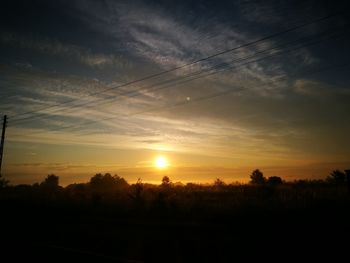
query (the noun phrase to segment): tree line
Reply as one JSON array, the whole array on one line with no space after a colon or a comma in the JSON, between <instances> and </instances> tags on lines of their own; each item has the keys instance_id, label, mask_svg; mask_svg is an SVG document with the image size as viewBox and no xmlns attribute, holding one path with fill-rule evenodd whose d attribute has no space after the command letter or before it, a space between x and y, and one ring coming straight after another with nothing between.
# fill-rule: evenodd
<instances>
[{"instance_id":1,"label":"tree line","mask_svg":"<svg viewBox=\"0 0 350 263\"><path fill-rule=\"evenodd\" d=\"M287 182L278 176L265 177L263 173L260 169L254 169L250 175L249 185L272 186L276 186L284 184L307 184L320 184L341 185L350 184L350 170L334 170L323 180L296 180L292 182ZM131 185L122 177L116 174L112 175L109 173L101 174L103 173L97 173L86 183L76 183L66 186L67 189L78 188L84 189L88 188L95 191L116 191L125 189ZM47 191L62 188L59 183L59 176L50 173L41 183L34 183L31 187L43 189ZM186 186L191 186L198 185L200 184L190 183L184 184L180 182L174 183L171 180L168 176L164 176L161 181L159 187ZM229 185L219 178L218 178L210 185L204 185L207 186L212 186L218 188ZM10 187L10 182L0 175L0 188ZM151 184L143 184L140 177L134 185L146 185L151 186ZM234 183L236 186L238 183Z\"/></svg>"}]
</instances>

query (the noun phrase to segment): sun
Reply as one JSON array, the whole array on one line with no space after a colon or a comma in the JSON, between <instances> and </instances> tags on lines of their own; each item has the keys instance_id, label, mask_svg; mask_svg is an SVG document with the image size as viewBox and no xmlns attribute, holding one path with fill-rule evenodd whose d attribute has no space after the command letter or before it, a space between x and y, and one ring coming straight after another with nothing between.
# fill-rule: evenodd
<instances>
[{"instance_id":1,"label":"sun","mask_svg":"<svg viewBox=\"0 0 350 263\"><path fill-rule=\"evenodd\" d=\"M167 158L163 156L157 156L155 160L155 164L156 168L160 169L164 169L167 168L168 164Z\"/></svg>"}]
</instances>

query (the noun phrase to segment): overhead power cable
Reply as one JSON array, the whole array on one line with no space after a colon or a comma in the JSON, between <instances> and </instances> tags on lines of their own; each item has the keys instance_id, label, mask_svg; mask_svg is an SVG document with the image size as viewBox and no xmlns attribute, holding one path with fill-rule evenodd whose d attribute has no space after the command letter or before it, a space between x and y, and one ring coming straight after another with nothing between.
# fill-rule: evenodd
<instances>
[{"instance_id":1,"label":"overhead power cable","mask_svg":"<svg viewBox=\"0 0 350 263\"><path fill-rule=\"evenodd\" d=\"M146 90L147 91L153 91L171 87L171 86L201 78L202 74L210 73L211 76L213 70L229 68L238 68L254 62L257 62L271 57L283 51L283 48L289 47L291 44L304 45L296 48L298 49L325 40L331 36L339 34L334 27L330 29L310 37L305 37L285 43L280 44L267 49L261 50L251 55L231 60L232 61L217 64L211 67L199 70L195 72L182 76L162 81L134 90L127 91L105 98L98 98L92 101L89 101L67 107L63 109L58 109L51 111L38 114L32 117L33 116L24 117L19 119L15 119L12 123L15 124L43 117L52 118L52 114L57 113L70 112L78 107L86 106L90 104L95 104L99 103L98 106L113 102L118 97L123 96L134 97L140 95L140 91ZM269 52L273 52L272 56L270 55L260 58L257 60L249 60L260 55L269 54ZM231 64L245 61L249 62L231 66ZM313 39L316 37L322 37L319 39ZM303 41L306 43L297 43ZM327 35L330 31L331 35Z\"/></svg>"},{"instance_id":2,"label":"overhead power cable","mask_svg":"<svg viewBox=\"0 0 350 263\"><path fill-rule=\"evenodd\" d=\"M118 89L122 87L128 86L154 78L158 77L162 75L170 73L184 68L219 56L225 54L235 51L239 49L249 47L261 42L271 39L275 38L288 33L308 26L317 23L327 20L337 16L341 13L335 13L329 15L318 18L302 24L291 27L282 31L277 32L255 40L226 50L221 51L205 57L196 60L179 66L150 75L115 86L109 87L100 91L94 92L86 95L83 97L92 97L99 94L107 92L111 90ZM71 103L80 100L75 98L73 99L58 103L38 109L17 114L12 116L12 118L17 118L17 117L35 113L45 110Z\"/></svg>"},{"instance_id":3,"label":"overhead power cable","mask_svg":"<svg viewBox=\"0 0 350 263\"><path fill-rule=\"evenodd\" d=\"M56 129L41 131L35 131L31 133L17 134L17 135L27 137L38 134L46 134L49 132L55 132L64 130L69 129L80 128L84 126L89 125L100 122L112 120L123 116L128 117L146 113L150 112L163 110L168 108L175 107L192 103L207 100L229 94L230 93L238 91L241 91L245 89L244 87L234 88L230 88L226 90L217 92L216 93L200 97L195 99L191 99L190 101L181 101L171 105L167 105L144 110L129 114L120 114L105 118L97 120L87 121L83 123L59 127ZM347 67L350 65L350 61L346 61L346 62L339 64L328 66L315 70L311 70L301 75L311 75L331 70L336 69ZM276 80L271 81L259 86L260 87L267 86L279 81L286 80L292 76L300 74L300 72L296 72L295 74L291 75L286 74L283 76L281 76ZM16 136L16 134L11 135Z\"/></svg>"}]
</instances>

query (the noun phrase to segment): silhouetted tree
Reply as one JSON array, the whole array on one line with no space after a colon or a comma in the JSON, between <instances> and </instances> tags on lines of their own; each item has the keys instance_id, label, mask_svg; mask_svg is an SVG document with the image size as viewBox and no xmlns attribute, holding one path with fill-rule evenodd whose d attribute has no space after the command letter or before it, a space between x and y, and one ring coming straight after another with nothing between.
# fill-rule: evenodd
<instances>
[{"instance_id":1,"label":"silhouetted tree","mask_svg":"<svg viewBox=\"0 0 350 263\"><path fill-rule=\"evenodd\" d=\"M214 185L216 188L220 188L224 186L225 184L225 182L218 178L214 181Z\"/></svg>"},{"instance_id":2,"label":"silhouetted tree","mask_svg":"<svg viewBox=\"0 0 350 263\"><path fill-rule=\"evenodd\" d=\"M264 177L262 172L258 169L254 170L250 176L251 180L250 183L252 184L256 184L261 185L265 183L266 182L266 178Z\"/></svg>"},{"instance_id":3,"label":"silhouetted tree","mask_svg":"<svg viewBox=\"0 0 350 263\"><path fill-rule=\"evenodd\" d=\"M268 184L273 186L282 184L282 180L281 177L276 176L272 176L268 178L267 181Z\"/></svg>"},{"instance_id":4,"label":"silhouetted tree","mask_svg":"<svg viewBox=\"0 0 350 263\"><path fill-rule=\"evenodd\" d=\"M345 183L345 179L346 177L345 173L339 170L334 170L334 172L333 170L327 178L326 177L327 182L335 184L343 184Z\"/></svg>"},{"instance_id":5,"label":"silhouetted tree","mask_svg":"<svg viewBox=\"0 0 350 263\"><path fill-rule=\"evenodd\" d=\"M162 184L160 185L165 186L170 186L171 182L170 178L168 176L164 176L162 179Z\"/></svg>"},{"instance_id":6,"label":"silhouetted tree","mask_svg":"<svg viewBox=\"0 0 350 263\"><path fill-rule=\"evenodd\" d=\"M127 181L123 178L117 175L112 176L111 174L107 173L103 175L100 173L98 173L90 179L90 185L93 190L98 191L104 192L122 189L126 188L128 185Z\"/></svg>"},{"instance_id":7,"label":"silhouetted tree","mask_svg":"<svg viewBox=\"0 0 350 263\"><path fill-rule=\"evenodd\" d=\"M0 188L2 188L8 186L9 182L9 181L3 178L1 174L0 175Z\"/></svg>"},{"instance_id":8,"label":"silhouetted tree","mask_svg":"<svg viewBox=\"0 0 350 263\"><path fill-rule=\"evenodd\" d=\"M66 192L70 195L70 197L74 198L76 200L82 200L86 199L87 193L87 184L83 183L73 183L75 184L71 184L65 187Z\"/></svg>"},{"instance_id":9,"label":"silhouetted tree","mask_svg":"<svg viewBox=\"0 0 350 263\"><path fill-rule=\"evenodd\" d=\"M59 185L59 177L53 174L49 174L41 184L40 182L39 189L43 192L41 192L45 197L46 198L50 198L48 199L54 198L54 199L58 197L59 191L61 188Z\"/></svg>"},{"instance_id":10,"label":"silhouetted tree","mask_svg":"<svg viewBox=\"0 0 350 263\"><path fill-rule=\"evenodd\" d=\"M143 190L143 186L141 178L138 178L138 179L135 185L135 196L137 197L141 197L141 194Z\"/></svg>"},{"instance_id":11,"label":"silhouetted tree","mask_svg":"<svg viewBox=\"0 0 350 263\"><path fill-rule=\"evenodd\" d=\"M40 185L40 186L51 189L58 189L59 185L59 177L53 174L49 174L45 179Z\"/></svg>"},{"instance_id":12,"label":"silhouetted tree","mask_svg":"<svg viewBox=\"0 0 350 263\"><path fill-rule=\"evenodd\" d=\"M134 202L136 208L141 208L143 205L143 200L142 195L144 188L142 181L139 177L135 185L133 185L133 190L131 194L129 195Z\"/></svg>"}]
</instances>

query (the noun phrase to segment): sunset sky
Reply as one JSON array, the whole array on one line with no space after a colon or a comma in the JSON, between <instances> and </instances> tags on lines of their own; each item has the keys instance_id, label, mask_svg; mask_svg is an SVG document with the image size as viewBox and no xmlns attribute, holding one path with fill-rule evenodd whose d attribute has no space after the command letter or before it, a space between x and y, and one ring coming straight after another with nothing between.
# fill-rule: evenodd
<instances>
[{"instance_id":1,"label":"sunset sky","mask_svg":"<svg viewBox=\"0 0 350 263\"><path fill-rule=\"evenodd\" d=\"M216 177L228 182L246 182L252 169L260 168L266 176L279 175L285 180L323 178L332 170L350 168L350 45L348 13L340 1L260 1L256 0L228 1L188 0L170 1L91 1L12 1L2 1L0 13L0 114L9 116L2 173L13 184L39 182L49 173L59 174L61 185L77 182L85 182L97 172L117 173L131 183L140 178L145 182L159 183L163 175L167 175L175 182L213 182ZM167 159L168 165L162 169L155 166L155 158L161 155Z\"/></svg>"}]
</instances>

